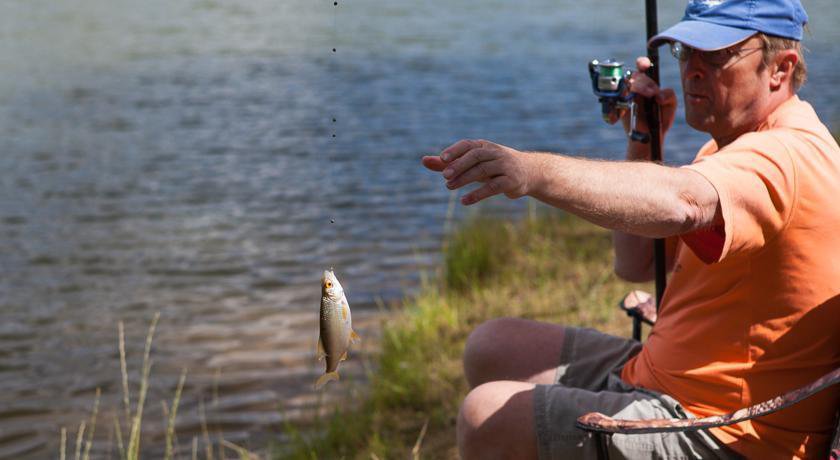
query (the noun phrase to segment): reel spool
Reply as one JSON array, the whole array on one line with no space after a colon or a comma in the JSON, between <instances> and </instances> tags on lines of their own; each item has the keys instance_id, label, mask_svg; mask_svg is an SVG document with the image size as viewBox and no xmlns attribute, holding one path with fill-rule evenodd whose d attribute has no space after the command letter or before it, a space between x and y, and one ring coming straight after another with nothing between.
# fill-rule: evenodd
<instances>
[{"instance_id":1,"label":"reel spool","mask_svg":"<svg viewBox=\"0 0 840 460\"><path fill-rule=\"evenodd\" d=\"M597 96L602 108L602 118L608 123L614 115L618 118L622 117L625 111L629 110L631 114L631 131L629 135L630 139L637 142L645 143L649 142L649 135L636 131L636 114L634 98L635 94L629 91L627 80L632 74L630 70L625 71L622 62L610 59L604 61L592 60L588 66L593 92Z\"/></svg>"}]
</instances>

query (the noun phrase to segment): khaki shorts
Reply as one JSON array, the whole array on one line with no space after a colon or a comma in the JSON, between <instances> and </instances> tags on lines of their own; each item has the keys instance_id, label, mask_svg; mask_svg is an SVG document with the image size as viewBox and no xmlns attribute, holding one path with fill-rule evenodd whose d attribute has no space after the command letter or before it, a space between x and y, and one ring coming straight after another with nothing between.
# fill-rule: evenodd
<instances>
[{"instance_id":1,"label":"khaki shorts","mask_svg":"<svg viewBox=\"0 0 840 460\"><path fill-rule=\"evenodd\" d=\"M625 362L641 350L641 344L633 340L608 335L592 329L567 328L560 362L556 373L554 385L538 385L534 391L535 423L538 441L539 459L597 459L596 437L575 427L575 421L579 416L589 412L599 412L620 419L680 418L695 418L670 396L630 385L621 380L620 373ZM673 459L732 459L741 457L720 443L705 430L680 433L662 433L627 435L615 434L607 438L610 459L646 459L650 458Z\"/></svg>"}]
</instances>

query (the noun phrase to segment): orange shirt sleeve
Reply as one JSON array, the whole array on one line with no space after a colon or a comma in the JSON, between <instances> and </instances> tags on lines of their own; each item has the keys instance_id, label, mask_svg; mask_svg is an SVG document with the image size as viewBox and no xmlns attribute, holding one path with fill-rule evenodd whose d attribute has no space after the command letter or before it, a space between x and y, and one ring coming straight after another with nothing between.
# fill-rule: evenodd
<instances>
[{"instance_id":1,"label":"orange shirt sleeve","mask_svg":"<svg viewBox=\"0 0 840 460\"><path fill-rule=\"evenodd\" d=\"M681 235L682 240L704 263L714 263L737 255L754 253L760 250L777 236L790 219L796 196L796 169L790 153L784 143L773 132L761 132L746 135L715 153L698 157L693 164L684 167L700 173L711 183L718 193L724 222L722 226Z\"/></svg>"}]
</instances>

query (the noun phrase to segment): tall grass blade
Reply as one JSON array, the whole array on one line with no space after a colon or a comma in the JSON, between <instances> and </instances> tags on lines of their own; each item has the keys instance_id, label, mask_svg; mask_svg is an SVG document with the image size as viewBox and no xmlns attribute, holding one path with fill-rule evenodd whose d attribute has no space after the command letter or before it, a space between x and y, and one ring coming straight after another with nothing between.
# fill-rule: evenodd
<instances>
[{"instance_id":1,"label":"tall grass blade","mask_svg":"<svg viewBox=\"0 0 840 460\"><path fill-rule=\"evenodd\" d=\"M90 429L88 435L83 456L83 460L89 460L90 456L90 452L93 444L93 437L95 432L100 400L101 394L100 388L96 388L96 395L91 417Z\"/></svg>"},{"instance_id":2,"label":"tall grass blade","mask_svg":"<svg viewBox=\"0 0 840 460\"><path fill-rule=\"evenodd\" d=\"M118 323L118 344L120 356L120 361L122 381L123 399L125 418L125 423L127 427L131 426L131 418L130 414L131 410L130 403L130 395L129 390L126 357L125 346L124 323L120 320Z\"/></svg>"},{"instance_id":3,"label":"tall grass blade","mask_svg":"<svg viewBox=\"0 0 840 460\"><path fill-rule=\"evenodd\" d=\"M201 427L204 440L205 444L205 460L213 460L213 454L212 445L210 441L209 433L207 425L205 408L203 398L201 398L199 406Z\"/></svg>"},{"instance_id":4,"label":"tall grass blade","mask_svg":"<svg viewBox=\"0 0 840 460\"><path fill-rule=\"evenodd\" d=\"M258 460L259 458L255 453L250 452L246 449L231 442L223 439L221 441L222 445L231 449L235 451L239 456L240 460Z\"/></svg>"},{"instance_id":5,"label":"tall grass blade","mask_svg":"<svg viewBox=\"0 0 840 460\"><path fill-rule=\"evenodd\" d=\"M123 439L119 417L118 415L114 414L114 423L115 433L117 441L117 445L120 455L121 460L127 460L127 455L123 441Z\"/></svg>"},{"instance_id":6,"label":"tall grass blade","mask_svg":"<svg viewBox=\"0 0 840 460\"><path fill-rule=\"evenodd\" d=\"M171 460L173 453L173 441L175 433L175 424L178 408L185 380L187 374L187 370L183 368L172 404L172 409L169 415L167 423L165 456L165 460Z\"/></svg>"},{"instance_id":7,"label":"tall grass blade","mask_svg":"<svg viewBox=\"0 0 840 460\"><path fill-rule=\"evenodd\" d=\"M148 383L151 366L150 354L152 342L156 325L160 317L159 311L154 316L150 326L146 341L143 360L143 370L140 385L140 389L135 414L132 420L128 449L128 460L137 460L139 457L139 452L143 410L148 388Z\"/></svg>"},{"instance_id":8,"label":"tall grass blade","mask_svg":"<svg viewBox=\"0 0 840 460\"><path fill-rule=\"evenodd\" d=\"M66 460L66 447L67 435L67 431L65 427L62 427L61 430L60 456L60 460Z\"/></svg>"},{"instance_id":9,"label":"tall grass blade","mask_svg":"<svg viewBox=\"0 0 840 460\"><path fill-rule=\"evenodd\" d=\"M422 442L427 430L429 422L429 418L426 419L417 440L414 445L412 449L412 456L413 460L419 460L420 457L419 454L422 444Z\"/></svg>"},{"instance_id":10,"label":"tall grass blade","mask_svg":"<svg viewBox=\"0 0 840 460\"><path fill-rule=\"evenodd\" d=\"M82 440L83 440L84 433L86 426L86 421L81 421L79 429L77 433L75 452L75 460L80 460Z\"/></svg>"}]
</instances>

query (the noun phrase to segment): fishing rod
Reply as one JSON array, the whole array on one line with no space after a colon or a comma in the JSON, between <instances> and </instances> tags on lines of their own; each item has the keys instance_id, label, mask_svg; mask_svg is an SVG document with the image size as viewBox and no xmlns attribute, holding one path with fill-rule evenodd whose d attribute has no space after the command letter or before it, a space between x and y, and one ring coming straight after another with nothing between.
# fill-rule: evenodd
<instances>
[{"instance_id":1,"label":"fishing rod","mask_svg":"<svg viewBox=\"0 0 840 460\"><path fill-rule=\"evenodd\" d=\"M663 162L660 132L661 128L659 107L654 98L646 98L645 103L645 108L651 139L651 161L659 163ZM654 262L655 274L656 306L657 314L659 309L666 285L666 273L665 240L657 237L654 241ZM656 0L646 0L646 16L647 44L658 32L657 8ZM659 53L657 47L647 46L647 54L652 64L647 71L648 75L658 87L660 82L659 73ZM634 325L634 333L636 328Z\"/></svg>"},{"instance_id":2,"label":"fishing rod","mask_svg":"<svg viewBox=\"0 0 840 460\"><path fill-rule=\"evenodd\" d=\"M605 121L612 122L616 114L620 115L628 110L630 114L630 132L628 136L633 142L650 143L651 162L662 163L660 112L655 98L644 98L644 106L649 133L643 133L636 130L636 111L635 94L629 91L628 79L633 73L629 70L624 70L623 63L610 59L603 61L594 60L589 63L589 71L593 91L602 105L602 116ZM665 239L658 238L653 241L656 301L657 313L659 308L666 284ZM657 9L656 0L645 0L647 42L658 33ZM658 48L647 46L647 56L652 64L645 73L659 86L659 57ZM641 318L632 314L633 318L633 339L641 340Z\"/></svg>"}]
</instances>

